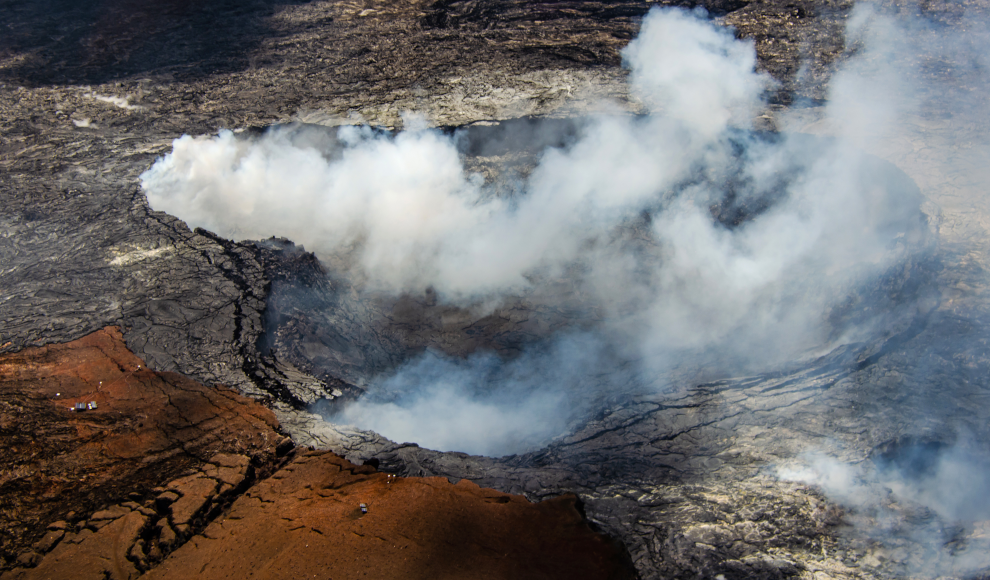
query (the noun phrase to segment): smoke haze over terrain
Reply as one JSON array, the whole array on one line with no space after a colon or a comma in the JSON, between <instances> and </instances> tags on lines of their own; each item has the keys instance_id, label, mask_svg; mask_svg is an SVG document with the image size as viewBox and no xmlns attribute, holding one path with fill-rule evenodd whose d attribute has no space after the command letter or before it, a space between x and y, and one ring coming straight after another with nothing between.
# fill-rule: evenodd
<instances>
[{"instance_id":1,"label":"smoke haze over terrain","mask_svg":"<svg viewBox=\"0 0 990 580\"><path fill-rule=\"evenodd\" d=\"M858 464L845 463L820 453L808 453L796 465L778 468L777 476L784 480L801 482L821 488L829 497L849 510L845 520L852 525L851 534L889 544L906 541L924 551L912 555L907 564L907 571L914 575L935 576L968 576L990 565L990 543L981 529L973 530L974 525L982 528L990 517L990 499L986 492L990 485L990 462L985 455L969 442L949 445L911 443L893 453Z\"/></svg>"}]
</instances>

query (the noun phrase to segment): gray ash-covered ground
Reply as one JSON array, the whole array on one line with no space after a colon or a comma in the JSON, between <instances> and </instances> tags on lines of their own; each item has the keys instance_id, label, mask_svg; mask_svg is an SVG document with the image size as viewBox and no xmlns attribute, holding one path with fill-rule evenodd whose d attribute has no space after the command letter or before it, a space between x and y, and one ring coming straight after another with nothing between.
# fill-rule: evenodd
<instances>
[{"instance_id":1,"label":"gray ash-covered ground","mask_svg":"<svg viewBox=\"0 0 990 580\"><path fill-rule=\"evenodd\" d=\"M401 126L401 112L416 109L437 127L530 116L575 117L595 112L604 97L637 114L645 108L627 89L618 51L636 34L639 19L654 3L366 2L102 4L98 7L6 1L0 60L0 351L74 340L112 323L122 326L127 345L156 370L173 370L208 383L223 383L270 402L296 442L339 450L354 460L376 458L384 470L409 475L444 475L538 498L576 491L590 520L625 543L642 577L872 578L930 574L980 575L960 559L981 547L990 530L979 518L921 536L942 520L928 509L886 499L878 513L869 502L839 501L820 480L780 477L778 467L804 462L813 450L868 472L896 462L898 448L957 449L984 458L989 439L986 410L990 368L986 271L990 239L980 164L985 127L951 111L913 116L898 135L870 150L906 173L930 201L923 209L935 242L922 255L861 293L839 317L864 316L857 306L898 311L881 332L800 364L753 376L698 380L683 376L675 389L611 400L583 425L539 451L498 459L437 452L328 423L305 409L315 402L347 394L360 382L430 345L460 355L485 346L506 353L566 325L596 320L532 303L472 323L470 335L458 317L427 295L369 304L355 302L327 267L286 240L233 243L150 209L137 180L178 135L293 122ZM708 4L719 21L755 43L760 67L780 82L760 122L770 129L783 112L802 115L808 132L828 132L817 124L833 64L846 57L843 30L851 3L766 1ZM919 8L935 22L962 27L967 10L979 13L986 6L943 3ZM746 213L719 206L712 213L731 225ZM513 146L469 154L515 157ZM913 313L888 307L913 304Z\"/></svg>"}]
</instances>

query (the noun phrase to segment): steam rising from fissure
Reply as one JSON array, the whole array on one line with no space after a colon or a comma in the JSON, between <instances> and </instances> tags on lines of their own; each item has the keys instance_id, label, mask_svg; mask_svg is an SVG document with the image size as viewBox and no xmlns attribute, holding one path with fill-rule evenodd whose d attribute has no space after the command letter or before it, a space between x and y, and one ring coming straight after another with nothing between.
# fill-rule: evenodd
<instances>
[{"instance_id":1,"label":"steam rising from fissure","mask_svg":"<svg viewBox=\"0 0 990 580\"><path fill-rule=\"evenodd\" d=\"M461 362L430 353L372 381L370 393L335 418L430 447L490 454L514 453L542 444L615 392L662 387L672 368L686 364L713 374L761 370L856 338L871 322L862 317L835 323L854 289L907 259L929 233L920 219L918 190L895 168L865 155L844 139L813 139L799 135L763 135L746 130L771 82L755 70L754 46L707 22L701 13L654 9L643 21L641 33L623 52L634 90L658 108L650 117L607 116L588 120L568 146L546 149L515 195L500 195L463 165L457 138L408 120L408 128L394 136L365 127L342 127L334 137L317 129L284 126L247 139L227 130L214 137L184 137L141 178L151 206L238 241L280 235L300 243L347 276L365 293L420 293L429 286L447 303L495 308L504 301L548 285L565 283L596 316L593 330L567 332L507 364L484 352ZM859 131L862 111L848 104L858 96L840 93L829 120L842 135ZM836 86L859 89L864 80L840 75Z\"/></svg>"}]
</instances>

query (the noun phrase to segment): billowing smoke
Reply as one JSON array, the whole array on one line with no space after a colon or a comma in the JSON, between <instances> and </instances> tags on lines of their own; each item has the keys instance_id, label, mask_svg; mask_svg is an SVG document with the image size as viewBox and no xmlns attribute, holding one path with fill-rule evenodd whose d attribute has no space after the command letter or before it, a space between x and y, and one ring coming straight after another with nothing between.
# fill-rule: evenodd
<instances>
[{"instance_id":1,"label":"billowing smoke","mask_svg":"<svg viewBox=\"0 0 990 580\"><path fill-rule=\"evenodd\" d=\"M634 91L656 107L653 116L590 118L568 146L547 149L513 195L501 195L462 165L456 139L410 118L406 130L395 135L360 127L341 128L334 139L296 127L275 128L258 137L242 137L228 131L212 137L184 137L141 178L151 206L235 240L283 236L305 245L366 293L421 292L429 286L446 302L479 307L563 283L598 315L593 329L550 339L508 363L483 353L458 361L430 352L373 381L369 394L335 418L436 448L493 454L518 452L546 442L611 394L662 387L675 368L701 369L710 374L756 371L821 352L871 331L876 319L841 314L857 289L907 259L929 233L920 218L918 189L894 167L866 155L844 136L864 142L864 117L872 135L896 119L869 109L885 109L899 85L852 72L838 76L828 117L836 139L756 133L749 125L771 83L755 70L754 46L709 23L701 13L653 9L624 53ZM872 99L856 100L864 90Z\"/></svg>"}]
</instances>

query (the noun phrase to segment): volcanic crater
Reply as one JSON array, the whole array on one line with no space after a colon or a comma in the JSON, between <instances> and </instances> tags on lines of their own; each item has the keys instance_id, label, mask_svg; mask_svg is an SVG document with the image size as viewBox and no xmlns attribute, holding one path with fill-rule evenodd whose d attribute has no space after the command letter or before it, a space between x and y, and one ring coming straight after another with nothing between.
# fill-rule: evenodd
<instances>
[{"instance_id":1,"label":"volcanic crater","mask_svg":"<svg viewBox=\"0 0 990 580\"><path fill-rule=\"evenodd\" d=\"M985 93L986 3L708 2L707 11L654 10L656 2L376 2L126 3L83 6L61 0L26 3L0 2L9 32L0 42L0 322L1 562L5 578L187 576L194 570L276 577L305 574L413 576L656 578L800 578L985 577L990 567L986 404L990 373L987 297L986 104L971 95ZM550 238L571 243L490 294L417 279L429 256L470 249L456 222L442 242L414 252L405 288L384 290L359 245L320 246L307 225L249 236L204 228L178 211L159 212L143 176L180 148L179 134L201 145L231 144L251 153L280 139L330 173L349 152L420 140L451 154L470 233L483 234L519 215L557 161L571 190L593 182L583 170L605 159L639 168L683 154L685 172L649 191L650 203L594 204ZM758 103L697 148L695 133L657 119L691 119L696 130L721 122L714 106L690 116L693 105L739 94L710 90L641 95L636 86L666 86L663 75L644 77L628 47L660 12L680 23L655 37L694 47L680 32L693 30L721 57L771 82L747 88ZM398 424L403 404L419 413L418 430L469 417L442 446L403 438L352 418ZM645 156L605 139L617 133L634 144L671 134L677 146ZM686 70L685 88L708 61L678 55L664 70ZM547 230L565 206L549 203L548 218L513 227L518 235ZM602 201L635 189L628 172L615 171ZM289 205L296 185L273 189L276 207ZM735 86L726 68L698 86ZM495 259L462 261L488 276ZM318 219L291 223L341 223L304 205ZM443 385L430 400L415 389ZM756 231L779 242L761 246Z\"/></svg>"}]
</instances>

